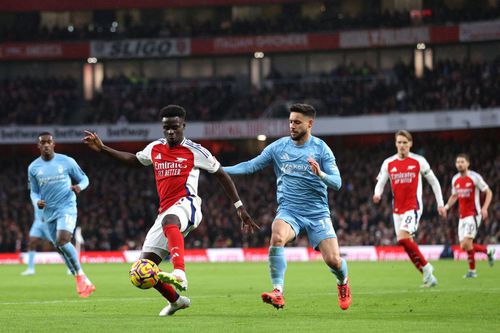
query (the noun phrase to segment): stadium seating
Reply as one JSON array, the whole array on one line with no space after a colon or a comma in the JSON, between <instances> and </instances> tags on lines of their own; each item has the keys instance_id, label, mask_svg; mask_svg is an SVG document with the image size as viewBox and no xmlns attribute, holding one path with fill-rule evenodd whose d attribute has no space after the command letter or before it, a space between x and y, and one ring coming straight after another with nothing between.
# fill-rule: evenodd
<instances>
[{"instance_id":1,"label":"stadium seating","mask_svg":"<svg viewBox=\"0 0 500 333\"><path fill-rule=\"evenodd\" d=\"M214 121L224 119L254 119L260 117L277 117L287 102L302 101L306 100L315 106L320 116L351 116L365 114L380 114L392 112L412 112L437 110L482 109L500 106L500 57L493 61L478 63L450 61L439 61L433 70L426 70L424 78L416 78L411 66L399 63L390 71L376 71L368 66L341 65L329 73L309 77L287 76L274 70L261 90L239 88L234 78L229 77L206 80L178 81L120 76L103 80L103 91L87 103L83 100L76 80L69 78L50 78L40 79L25 77L0 81L0 124L33 124L112 123L124 122L129 123L156 122L158 109L167 104L178 104L187 108L190 121Z\"/></svg>"},{"instance_id":2,"label":"stadium seating","mask_svg":"<svg viewBox=\"0 0 500 333\"><path fill-rule=\"evenodd\" d=\"M146 169L129 169L104 157L92 155L85 151L77 153L80 147L71 152L89 176L92 185L79 196L79 224L82 228L86 250L140 249L146 233L157 214L157 198L152 170ZM395 240L391 219L391 199L390 190L387 186L380 206L373 205L371 201L375 179L383 159L394 153L392 137L385 144L351 145L348 138L326 138L335 153L343 180L343 187L340 192L331 194L330 203L333 213L335 226L341 245L393 245ZM215 178L206 173L201 172L199 192L203 199L204 222L186 238L186 248L227 247L260 247L268 245L271 225L275 212L275 185L272 170L268 168L257 175L234 177L240 194L249 211L263 228L256 235L241 235L240 224L233 208L218 185ZM449 197L451 177L455 174L454 155L463 151L471 153L471 168L481 174L493 190L494 197L489 220L481 226L477 242L496 243L500 237L500 209L498 197L500 190L500 153L495 131L466 132L466 141L460 138L448 139L433 135L415 134L415 152L425 155L442 185L445 199ZM1 160L2 171L0 175L0 252L14 252L20 248L25 249L32 218L32 210L26 186L25 168L36 155L30 156L22 155L10 160ZM438 220L434 197L428 184L424 184L423 200L424 210L417 238L420 244L441 244L457 242L457 209L453 209L446 222ZM246 152L219 155L218 159L226 166L251 157ZM306 237L300 236L294 244L303 246L307 245Z\"/></svg>"}]
</instances>

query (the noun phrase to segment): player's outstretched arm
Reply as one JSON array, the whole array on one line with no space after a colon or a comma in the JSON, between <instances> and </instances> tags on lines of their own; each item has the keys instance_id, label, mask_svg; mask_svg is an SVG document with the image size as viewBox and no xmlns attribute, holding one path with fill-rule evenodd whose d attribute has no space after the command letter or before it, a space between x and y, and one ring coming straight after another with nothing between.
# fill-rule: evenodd
<instances>
[{"instance_id":1,"label":"player's outstretched arm","mask_svg":"<svg viewBox=\"0 0 500 333\"><path fill-rule=\"evenodd\" d=\"M260 229L253 219L248 213L242 203L240 199L235 185L233 181L230 177L224 170L221 166L214 174L217 178L219 182L225 190L226 194L234 204L238 215L242 223L241 228L244 232L249 231L253 233L254 229Z\"/></svg>"},{"instance_id":2,"label":"player's outstretched arm","mask_svg":"<svg viewBox=\"0 0 500 333\"><path fill-rule=\"evenodd\" d=\"M271 144L264 149L261 154L250 160L245 162L242 162L236 165L232 166L223 167L226 173L232 175L236 175L251 174L256 172L262 169L271 164L272 160L272 150L275 144Z\"/></svg>"},{"instance_id":3,"label":"player's outstretched arm","mask_svg":"<svg viewBox=\"0 0 500 333\"><path fill-rule=\"evenodd\" d=\"M97 152L101 152L107 155L128 165L133 166L142 166L142 165L137 158L135 154L130 153L116 150L105 145L99 137L96 132L84 131L85 135L82 140L88 147Z\"/></svg>"}]
</instances>

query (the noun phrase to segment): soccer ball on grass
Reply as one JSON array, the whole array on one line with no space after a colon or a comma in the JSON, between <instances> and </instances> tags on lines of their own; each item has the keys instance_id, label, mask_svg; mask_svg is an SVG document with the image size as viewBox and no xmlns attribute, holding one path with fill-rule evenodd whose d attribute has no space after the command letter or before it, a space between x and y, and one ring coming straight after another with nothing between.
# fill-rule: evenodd
<instances>
[{"instance_id":1,"label":"soccer ball on grass","mask_svg":"<svg viewBox=\"0 0 500 333\"><path fill-rule=\"evenodd\" d=\"M159 279L158 275L159 269L157 265L152 261L148 259L138 259L132 266L129 273L130 280L133 285L141 289L148 289L156 285Z\"/></svg>"}]
</instances>

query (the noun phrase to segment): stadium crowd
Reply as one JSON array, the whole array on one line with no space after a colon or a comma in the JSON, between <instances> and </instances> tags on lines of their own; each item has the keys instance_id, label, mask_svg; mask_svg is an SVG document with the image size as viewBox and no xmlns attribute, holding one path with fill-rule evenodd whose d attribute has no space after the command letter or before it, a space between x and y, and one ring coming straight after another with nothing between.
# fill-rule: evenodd
<instances>
[{"instance_id":1,"label":"stadium crowd","mask_svg":"<svg viewBox=\"0 0 500 333\"><path fill-rule=\"evenodd\" d=\"M316 107L320 115L347 116L396 112L414 112L418 111L491 108L500 106L500 57L493 61L479 63L450 61L438 61L433 70L427 69L423 78L416 77L412 66L398 63L391 70L377 71L366 64L361 66L341 65L328 73L312 76L295 76L283 74L273 69L261 89L238 89L238 85L230 78L219 78L210 80L176 81L161 79L129 78L122 76L104 79L102 93L97 94L91 101L85 103L75 79L58 78L37 79L28 77L0 80L0 124L59 124L84 123L123 123L156 122L158 109L167 104L179 104L189 110L189 119L201 121L214 121L224 119L254 119L258 117L276 117L288 102L305 100Z\"/></svg>"},{"instance_id":2,"label":"stadium crowd","mask_svg":"<svg viewBox=\"0 0 500 333\"><path fill-rule=\"evenodd\" d=\"M231 11L229 7L218 10L220 14L211 20L201 20L192 19L187 22L179 22L169 21L163 17L158 16L154 19L150 17L140 22L135 22L131 15L125 15L121 21L111 15L104 19L98 19L85 26L57 26L50 27L43 25L39 16L34 16L29 13L17 16L13 24L3 26L0 30L1 40L6 41L83 40L102 39L194 37L234 35L321 32L359 29L396 28L422 24L448 24L493 19L499 18L500 8L484 6L477 2L470 1L461 8L453 9L448 8L445 3L436 2L431 8L416 13L411 11L383 11L375 7L353 16L336 8L329 8L328 4L318 8L318 15L314 17L304 16L298 8L292 9L284 9L281 14L271 18L260 15L254 18L245 19L241 18L231 18Z\"/></svg>"},{"instance_id":3,"label":"stadium crowd","mask_svg":"<svg viewBox=\"0 0 500 333\"><path fill-rule=\"evenodd\" d=\"M79 221L85 241L84 248L88 250L140 249L145 236L157 213L157 198L152 169L129 169L104 157L90 155L94 153L74 147L69 154L77 160L90 179L91 186L78 197ZM382 143L364 143L357 139L353 144L349 138L333 137L326 139L336 156L343 180L343 186L340 192L330 193L330 205L336 230L341 245L390 245L396 243L392 224L391 195L387 184L381 205L374 205L371 200L376 179L382 160L395 152L393 138L389 137ZM204 219L200 226L186 238L186 248L229 247L263 247L268 245L271 225L276 210L275 179L271 169L267 169L254 175L234 177L243 201L262 228L256 235L243 235L234 208L216 184L216 180L202 172L200 176L199 192L203 200ZM468 132L461 138L445 138L429 134L415 134L414 152L422 154L426 157L441 183L445 199L449 198L451 177L455 174L454 157L459 152L471 153L471 169L479 172L490 186L494 194L489 219L481 225L477 243L497 243L500 239L500 146L496 132L487 130ZM24 155L11 159L3 159L0 163L3 171L0 175L0 252L12 252L25 249L32 220L32 208L26 188L26 166L38 155L28 156ZM457 244L458 211L454 207L446 221L438 219L434 197L429 185L425 183L423 189L424 210L417 236L419 244ZM237 149L232 153L223 153L217 157L225 166L247 159L249 155ZM307 237L301 236L293 244L307 246Z\"/></svg>"},{"instance_id":4,"label":"stadium crowd","mask_svg":"<svg viewBox=\"0 0 500 333\"><path fill-rule=\"evenodd\" d=\"M38 78L26 76L16 78L0 80L0 125L19 124L61 124L67 121L80 106L78 102L81 100L81 94L76 80L70 77L62 78L50 77Z\"/></svg>"}]
</instances>

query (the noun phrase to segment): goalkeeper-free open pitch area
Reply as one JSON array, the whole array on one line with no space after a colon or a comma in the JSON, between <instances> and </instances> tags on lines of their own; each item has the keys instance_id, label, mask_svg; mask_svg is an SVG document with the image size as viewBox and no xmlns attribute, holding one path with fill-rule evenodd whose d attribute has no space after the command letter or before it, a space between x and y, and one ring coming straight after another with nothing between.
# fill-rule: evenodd
<instances>
[{"instance_id":1,"label":"goalkeeper-free open pitch area","mask_svg":"<svg viewBox=\"0 0 500 333\"><path fill-rule=\"evenodd\" d=\"M500 332L500 263L490 269L484 261L476 263L479 277L475 279L463 279L468 267L465 261L433 261L439 285L432 289L420 289L421 277L410 262L349 262L353 303L349 310L343 312L338 306L335 279L322 262L289 262L286 276L285 293L286 305L284 310L277 310L261 301L259 293L271 290L266 263L186 263L190 289L184 294L191 298L191 308L179 311L173 317L159 317L158 313L167 304L155 289L141 290L131 285L128 276L129 264L85 264L84 269L98 290L88 299L80 299L75 290L74 278L67 275L64 265L38 265L36 276L19 276L25 265L0 265L0 332L197 332L416 332ZM168 271L172 265L165 263L162 268Z\"/></svg>"}]
</instances>

